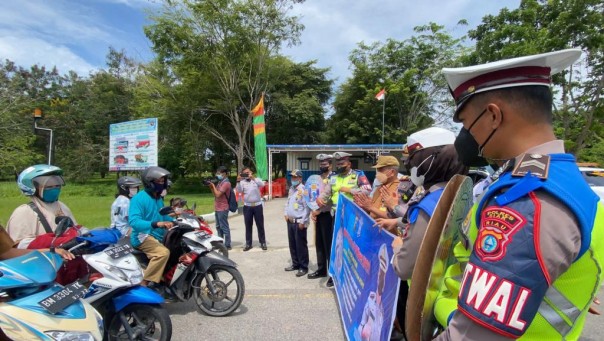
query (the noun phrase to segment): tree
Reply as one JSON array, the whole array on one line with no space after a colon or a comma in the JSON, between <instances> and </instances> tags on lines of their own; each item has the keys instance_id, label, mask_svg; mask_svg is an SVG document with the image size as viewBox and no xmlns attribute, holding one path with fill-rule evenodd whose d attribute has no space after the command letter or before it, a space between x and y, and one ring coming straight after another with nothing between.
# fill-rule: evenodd
<instances>
[{"instance_id":1,"label":"tree","mask_svg":"<svg viewBox=\"0 0 604 341\"><path fill-rule=\"evenodd\" d=\"M200 122L206 132L222 142L237 158L237 165L241 170L249 141L252 119L250 111L268 87L272 72L269 62L283 44L296 44L302 27L298 22L298 18L287 14L293 4L303 2L299 0L209 0L203 1L183 0L179 1L166 1L164 12L152 18L153 24L145 28L145 32L151 41L160 61L168 65L181 84L197 91L199 97L205 100L189 113L190 121Z\"/></svg>"},{"instance_id":2,"label":"tree","mask_svg":"<svg viewBox=\"0 0 604 341\"><path fill-rule=\"evenodd\" d=\"M604 121L604 107L601 97L604 90L604 33L601 28L604 27L604 0L522 0L518 9L502 9L496 16L490 15L484 17L480 26L469 32L469 37L476 41L476 48L466 61L468 65L531 54L542 53L573 47L579 47L585 52L581 63L553 78L556 100L554 114L556 134L565 140L567 149L578 156L583 155L583 149L599 142L603 138L601 126ZM604 155L596 156L589 152L589 159L597 158L604 162Z\"/></svg>"},{"instance_id":3,"label":"tree","mask_svg":"<svg viewBox=\"0 0 604 341\"><path fill-rule=\"evenodd\" d=\"M389 39L384 43L379 42L369 45L362 43L349 55L354 75L342 85L338 91L334 103L335 113L328 122L328 140L333 143L375 143L382 140L382 102L376 100L375 95L382 89L387 89L386 101L384 110L385 122L384 143L402 143L408 134L434 124L445 124L450 108L450 99L444 79L440 72L442 67L455 65L459 57L464 51L463 38L457 39L445 31L443 26L432 23L414 28L416 35L406 40L400 41Z\"/></svg>"},{"instance_id":4,"label":"tree","mask_svg":"<svg viewBox=\"0 0 604 341\"><path fill-rule=\"evenodd\" d=\"M17 66L12 61L0 62L0 146L0 173L7 174L17 174L26 167L36 163L46 163L48 143L45 135L39 135L39 143L36 143L37 137L33 131L33 112L35 108L41 108L45 113L52 102L57 96L64 80L58 73L56 69L48 70L46 68L35 65L27 69Z\"/></svg>"}]
</instances>

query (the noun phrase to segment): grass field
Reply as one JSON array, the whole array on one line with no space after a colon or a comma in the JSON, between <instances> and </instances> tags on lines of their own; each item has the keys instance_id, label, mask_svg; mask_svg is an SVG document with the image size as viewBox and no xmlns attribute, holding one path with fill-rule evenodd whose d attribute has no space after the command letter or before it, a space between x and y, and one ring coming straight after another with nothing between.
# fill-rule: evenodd
<instances>
[{"instance_id":1,"label":"grass field","mask_svg":"<svg viewBox=\"0 0 604 341\"><path fill-rule=\"evenodd\" d=\"M110 222L110 207L115 198L116 188L114 179L96 179L86 184L78 184L68 183L63 189L60 198L72 211L78 223L90 228L109 226ZM174 190L169 193L165 201L166 205L172 197L182 197L186 199L191 207L192 203L197 203L196 213L201 214L213 212L214 199L207 189L193 182L187 183L182 182L178 187L175 183ZM13 210L20 205L29 202L28 198L22 195L15 182L0 182L0 224L5 226Z\"/></svg>"}]
</instances>

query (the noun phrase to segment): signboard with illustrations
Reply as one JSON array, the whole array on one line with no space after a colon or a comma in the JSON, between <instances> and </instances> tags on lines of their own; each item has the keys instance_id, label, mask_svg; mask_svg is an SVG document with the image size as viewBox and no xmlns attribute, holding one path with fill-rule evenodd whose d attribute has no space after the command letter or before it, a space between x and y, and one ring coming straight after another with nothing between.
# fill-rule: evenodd
<instances>
[{"instance_id":1,"label":"signboard with illustrations","mask_svg":"<svg viewBox=\"0 0 604 341\"><path fill-rule=\"evenodd\" d=\"M157 166L158 161L157 136L157 118L149 118L139 120L124 122L110 125L109 140L110 149L109 154L109 171L141 170L151 166Z\"/></svg>"}]
</instances>

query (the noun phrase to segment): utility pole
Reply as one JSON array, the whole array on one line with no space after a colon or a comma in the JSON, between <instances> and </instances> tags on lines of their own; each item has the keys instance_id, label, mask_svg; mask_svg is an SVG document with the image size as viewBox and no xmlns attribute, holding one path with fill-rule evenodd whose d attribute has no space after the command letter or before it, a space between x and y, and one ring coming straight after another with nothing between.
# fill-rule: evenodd
<instances>
[{"instance_id":1,"label":"utility pole","mask_svg":"<svg viewBox=\"0 0 604 341\"><path fill-rule=\"evenodd\" d=\"M48 164L51 165L52 156L53 138L53 130L48 128L38 127L37 122L42 119L42 110L39 108L35 108L34 111L34 134L37 130L48 131L50 135L49 141L48 154Z\"/></svg>"}]
</instances>

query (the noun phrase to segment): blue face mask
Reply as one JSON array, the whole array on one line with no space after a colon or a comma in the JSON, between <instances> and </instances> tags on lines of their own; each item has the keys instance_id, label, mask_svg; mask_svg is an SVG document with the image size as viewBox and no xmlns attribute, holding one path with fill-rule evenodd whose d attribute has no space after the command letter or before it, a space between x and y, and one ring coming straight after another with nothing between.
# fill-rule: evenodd
<instances>
[{"instance_id":1,"label":"blue face mask","mask_svg":"<svg viewBox=\"0 0 604 341\"><path fill-rule=\"evenodd\" d=\"M48 189L44 189L43 192L42 197L42 201L50 203L55 202L58 200L61 190L60 186L56 188Z\"/></svg>"},{"instance_id":2,"label":"blue face mask","mask_svg":"<svg viewBox=\"0 0 604 341\"><path fill-rule=\"evenodd\" d=\"M222 180L223 179L223 175L221 174L217 174L216 176L218 180Z\"/></svg>"},{"instance_id":3,"label":"blue face mask","mask_svg":"<svg viewBox=\"0 0 604 341\"><path fill-rule=\"evenodd\" d=\"M291 182L292 186L298 186L300 183L300 181L295 180L297 181L292 180Z\"/></svg>"}]
</instances>

